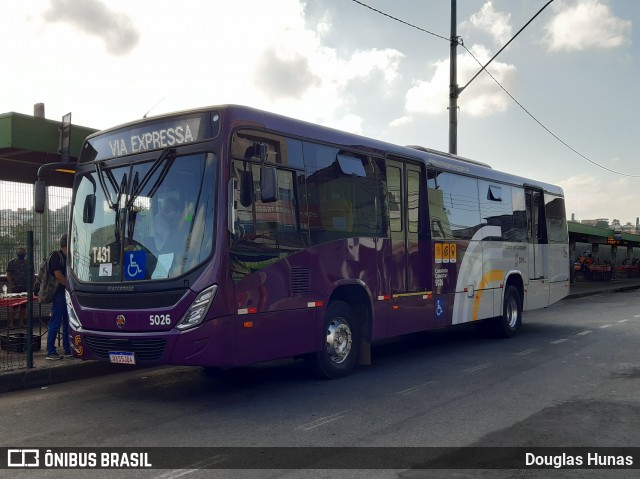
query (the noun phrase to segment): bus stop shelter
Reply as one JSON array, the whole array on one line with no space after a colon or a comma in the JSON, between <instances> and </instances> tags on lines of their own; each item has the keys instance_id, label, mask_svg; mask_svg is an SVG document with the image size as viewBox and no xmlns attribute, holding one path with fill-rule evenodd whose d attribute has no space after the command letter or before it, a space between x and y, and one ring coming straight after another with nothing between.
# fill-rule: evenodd
<instances>
[{"instance_id":1,"label":"bus stop shelter","mask_svg":"<svg viewBox=\"0 0 640 479\"><path fill-rule=\"evenodd\" d=\"M62 126L61 122L18 113L11 112L0 114L0 181L33 184L37 177L38 168L44 164L61 161L61 144ZM90 128L69 124L69 159L74 162L79 155L82 144L86 136L98 130ZM68 178L46 179L51 186L70 187L72 174Z\"/></svg>"},{"instance_id":2,"label":"bus stop shelter","mask_svg":"<svg viewBox=\"0 0 640 479\"><path fill-rule=\"evenodd\" d=\"M15 257L16 247L27 245L27 231L34 231L33 261L35 270L41 259L57 248L59 236L67 231L73 174L46 177L48 186L47 199L48 206L45 214L39 215L33 212L33 185L37 178L38 170L43 164L62 161L61 145L66 143L65 154L70 161L76 161L85 137L97 130L70 124L64 129L62 122L41 117L11 112L0 114L0 289L6 285L6 269L9 261ZM24 349L24 344L13 341L25 332L18 326L20 322L15 310L26 299L9 295L0 300L0 332L5 331L0 336L0 371L25 361L25 356L17 351ZM42 335L42 323L48 319L48 305L34 304L34 320L38 327L34 334ZM9 313L16 316L14 335L8 333ZM67 141L62 141L63 133Z\"/></svg>"},{"instance_id":3,"label":"bus stop shelter","mask_svg":"<svg viewBox=\"0 0 640 479\"><path fill-rule=\"evenodd\" d=\"M568 223L571 261L576 262L579 257L589 254L595 263L591 269L599 274L592 275L596 279L611 279L617 277L640 277L640 264L636 264L636 260L640 260L640 235L623 232L616 234L613 229L597 227L570 221ZM601 269L609 267L611 271Z\"/></svg>"}]
</instances>

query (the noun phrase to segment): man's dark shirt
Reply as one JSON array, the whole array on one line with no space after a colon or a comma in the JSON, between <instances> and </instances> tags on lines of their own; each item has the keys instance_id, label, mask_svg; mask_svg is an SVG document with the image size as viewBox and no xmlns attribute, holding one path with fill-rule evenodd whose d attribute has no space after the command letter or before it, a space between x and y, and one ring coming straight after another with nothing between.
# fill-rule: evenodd
<instances>
[{"instance_id":1,"label":"man's dark shirt","mask_svg":"<svg viewBox=\"0 0 640 479\"><path fill-rule=\"evenodd\" d=\"M59 269L66 278L66 258L63 252L61 250L52 254L49 260L49 273L55 276L55 271ZM65 288L61 283L59 283L55 294L64 294Z\"/></svg>"},{"instance_id":2,"label":"man's dark shirt","mask_svg":"<svg viewBox=\"0 0 640 479\"><path fill-rule=\"evenodd\" d=\"M11 278L14 285L11 292L14 293L26 292L27 290L28 266L27 261L14 258L8 264L6 269L7 273L11 273Z\"/></svg>"}]
</instances>

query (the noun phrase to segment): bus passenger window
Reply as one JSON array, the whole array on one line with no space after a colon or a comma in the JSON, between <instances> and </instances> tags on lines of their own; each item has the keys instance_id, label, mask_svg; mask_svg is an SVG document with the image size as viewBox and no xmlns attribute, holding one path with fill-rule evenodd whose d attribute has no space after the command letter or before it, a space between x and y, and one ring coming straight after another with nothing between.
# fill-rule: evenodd
<instances>
[{"instance_id":1,"label":"bus passenger window","mask_svg":"<svg viewBox=\"0 0 640 479\"><path fill-rule=\"evenodd\" d=\"M311 240L314 245L343 238L356 237L376 237L382 235L385 229L383 217L384 205L380 168L376 160L363 155L341 151L333 147L304 142L304 153L308 172L307 183L307 202Z\"/></svg>"},{"instance_id":2,"label":"bus passenger window","mask_svg":"<svg viewBox=\"0 0 640 479\"><path fill-rule=\"evenodd\" d=\"M278 169L278 198L276 202L264 203L260 201L259 164L236 160L233 164L234 189L234 198L236 206L236 234L232 239L230 253L232 278L238 282L247 275L270 265L298 251L306 246L305 236L299 227L299 215L297 197L296 172ZM246 170L252 171L254 195L254 201L245 206L240 203L240 179Z\"/></svg>"},{"instance_id":3,"label":"bus passenger window","mask_svg":"<svg viewBox=\"0 0 640 479\"><path fill-rule=\"evenodd\" d=\"M512 192L513 217L514 225L514 237L513 241L523 242L527 242L527 218L525 198L525 193L523 188L513 187Z\"/></svg>"},{"instance_id":4,"label":"bus passenger window","mask_svg":"<svg viewBox=\"0 0 640 479\"><path fill-rule=\"evenodd\" d=\"M548 239L549 243L565 244L568 240L568 233L565 212L564 198L544 193L545 207L545 213L547 225Z\"/></svg>"},{"instance_id":5,"label":"bus passenger window","mask_svg":"<svg viewBox=\"0 0 640 479\"><path fill-rule=\"evenodd\" d=\"M498 185L482 180L478 180L479 190L480 208L482 223L487 225L500 227L500 235L490 236L484 235L483 239L487 240L518 241L517 236L517 232L514 225L514 215L512 201L511 185Z\"/></svg>"},{"instance_id":6,"label":"bus passenger window","mask_svg":"<svg viewBox=\"0 0 640 479\"><path fill-rule=\"evenodd\" d=\"M470 240L481 225L478 203L478 183L476 179L456 174L445 172L430 171L428 175L428 187L429 209L433 238Z\"/></svg>"},{"instance_id":7,"label":"bus passenger window","mask_svg":"<svg viewBox=\"0 0 640 479\"><path fill-rule=\"evenodd\" d=\"M402 177L402 169L388 165L387 170L387 179L388 197L390 230L393 232L400 232L403 230L402 226L403 222L402 207L402 189L401 185Z\"/></svg>"}]
</instances>

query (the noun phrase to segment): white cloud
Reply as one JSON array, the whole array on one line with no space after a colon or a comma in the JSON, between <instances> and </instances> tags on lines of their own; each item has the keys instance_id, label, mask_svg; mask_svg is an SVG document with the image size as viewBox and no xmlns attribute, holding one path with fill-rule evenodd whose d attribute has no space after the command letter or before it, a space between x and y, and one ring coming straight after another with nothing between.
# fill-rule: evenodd
<instances>
[{"instance_id":1,"label":"white cloud","mask_svg":"<svg viewBox=\"0 0 640 479\"><path fill-rule=\"evenodd\" d=\"M433 64L433 76L428 80L415 79L412 86L406 93L405 109L410 114L427 114L431 115L446 114L449 104L450 59L442 59ZM483 72L475 78L459 96L458 105L462 114L479 117L506 111L509 105L509 100L502 90L487 73ZM475 28L489 33L495 42L501 45L505 44L512 36L512 28L510 22L511 14L495 11L492 1L486 1L478 12L470 16L468 20L461 23L461 28ZM481 68L493 56L487 48L476 43L469 49L473 55L466 52L457 55L457 79L459 87L463 87ZM495 79L508 90L515 86L516 78L516 66L494 60L487 69ZM403 125L410 121L410 117L405 116L394 121L391 126Z\"/></svg>"},{"instance_id":2,"label":"white cloud","mask_svg":"<svg viewBox=\"0 0 640 479\"><path fill-rule=\"evenodd\" d=\"M481 7L480 11L472 15L468 20L461 23L461 29L467 29L473 27L485 31L491 35L496 43L501 46L507 43L512 38L512 27L510 23L511 14L507 13L497 12L493 6L492 1L488 1Z\"/></svg>"},{"instance_id":3,"label":"white cloud","mask_svg":"<svg viewBox=\"0 0 640 479\"><path fill-rule=\"evenodd\" d=\"M140 34L135 27L132 20L128 15L110 10L101 0L50 0L50 8L43 14L43 19L48 22L61 22L72 26L85 34L98 37L103 40L108 52L115 55L123 55L131 51L137 45Z\"/></svg>"},{"instance_id":4,"label":"white cloud","mask_svg":"<svg viewBox=\"0 0 640 479\"><path fill-rule=\"evenodd\" d=\"M334 118L323 123L327 126L338 129L351 132L357 134L362 134L363 118L357 115L353 114L348 114L340 118Z\"/></svg>"},{"instance_id":5,"label":"white cloud","mask_svg":"<svg viewBox=\"0 0 640 479\"><path fill-rule=\"evenodd\" d=\"M324 45L322 40L331 30L331 17L324 15L320 24L306 25L302 0L182 0L179 4L166 0L81 0L77 9L71 0L34 0L29 2L13 2L9 9L0 1L0 54L12 68L12 74L5 77L0 99L6 110L31 114L34 102L45 102L47 118L59 118L71 110L74 124L103 128L139 118L161 99L150 115L215 104L240 103L328 125L343 125L353 131L362 130L362 119L350 114L350 106L357 103L358 89L350 88L356 80L374 91L389 91L397 80L402 54L396 50L375 48L346 51Z\"/></svg>"},{"instance_id":6,"label":"white cloud","mask_svg":"<svg viewBox=\"0 0 640 479\"><path fill-rule=\"evenodd\" d=\"M348 93L348 87L353 80L382 82L385 89L391 86L396 79L402 54L394 49L373 49L344 52L325 46L322 39L331 29L330 16L324 16L321 25L308 26L305 22L303 7L301 0L276 0L269 2L258 0L235 0L231 2L201 2L201 8L212 9L209 4L218 5L213 11L218 20L211 47L211 65L199 73L215 78L215 83L204 83L194 91L194 97L202 98L207 90L211 90L211 103L243 103L329 126L342 127L356 133L362 130L362 120L355 115L349 115L348 107L358 92ZM268 29L256 28L238 29L239 24L258 27L268 23ZM231 44L224 39L234 38ZM190 29L198 28L193 24Z\"/></svg>"},{"instance_id":7,"label":"white cloud","mask_svg":"<svg viewBox=\"0 0 640 479\"><path fill-rule=\"evenodd\" d=\"M255 84L271 99L286 98L301 99L309 88L321 85L321 79L310 70L307 58L296 52L289 58L280 58L273 47L264 52L258 63L255 73Z\"/></svg>"},{"instance_id":8,"label":"white cloud","mask_svg":"<svg viewBox=\"0 0 640 479\"><path fill-rule=\"evenodd\" d=\"M567 216L571 217L572 212L576 214L577 219L609 218L614 210L624 223L631 221L635 223L635 217L638 216L637 209L638 197L629 178L620 178L613 180L603 181L602 177L583 174L572 176L556 183L563 188L565 195ZM615 209L612 204L612 195L615 191Z\"/></svg>"},{"instance_id":9,"label":"white cloud","mask_svg":"<svg viewBox=\"0 0 640 479\"><path fill-rule=\"evenodd\" d=\"M605 49L614 48L627 43L631 28L631 21L621 19L615 16L608 5L604 4L599 0L580 0L568 6L562 4L555 8L559 11L545 27L547 33L544 40L550 51L579 51L593 49Z\"/></svg>"},{"instance_id":10,"label":"white cloud","mask_svg":"<svg viewBox=\"0 0 640 479\"><path fill-rule=\"evenodd\" d=\"M449 60L445 59L434 63L435 71L431 80L416 80L412 88L407 91L405 109L410 113L443 114L447 112L449 93ZM460 94L458 101L462 113L478 117L485 116L498 112L506 111L510 103L509 99L502 90L484 71ZM515 85L516 79L516 66L494 60L487 69L495 79L503 85L507 90L511 90ZM467 53L457 55L458 84L462 87L480 70L481 66ZM469 49L483 66L491 57L490 52L484 47L479 45L474 45Z\"/></svg>"},{"instance_id":11,"label":"white cloud","mask_svg":"<svg viewBox=\"0 0 640 479\"><path fill-rule=\"evenodd\" d=\"M390 122L389 126L396 128L399 127L405 126L410 124L414 121L413 117L409 116L404 116L399 118L398 118Z\"/></svg>"}]
</instances>

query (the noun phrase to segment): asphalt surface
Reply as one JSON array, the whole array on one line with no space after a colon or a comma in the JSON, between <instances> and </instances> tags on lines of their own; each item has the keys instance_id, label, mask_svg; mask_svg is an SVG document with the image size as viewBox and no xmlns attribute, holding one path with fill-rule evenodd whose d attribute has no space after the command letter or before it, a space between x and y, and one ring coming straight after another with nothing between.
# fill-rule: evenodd
<instances>
[{"instance_id":1,"label":"asphalt surface","mask_svg":"<svg viewBox=\"0 0 640 479\"><path fill-rule=\"evenodd\" d=\"M33 368L28 368L24 359L15 362L17 367L0 371L0 393L16 390L47 386L53 384L120 372L131 371L132 366L111 364L100 361L84 361L73 358L67 358L53 361L45 359L46 355L45 336L42 341L42 349L33 353ZM627 291L636 289L640 289L640 278L633 278L629 279L618 279L607 282L601 281L582 281L570 285L569 295L563 300L574 300L587 296ZM11 354L1 350L0 354Z\"/></svg>"}]
</instances>

